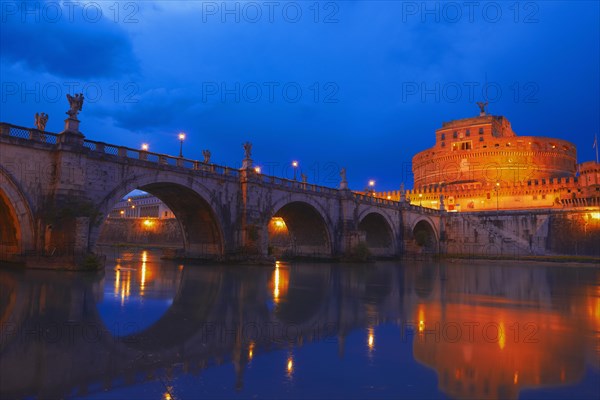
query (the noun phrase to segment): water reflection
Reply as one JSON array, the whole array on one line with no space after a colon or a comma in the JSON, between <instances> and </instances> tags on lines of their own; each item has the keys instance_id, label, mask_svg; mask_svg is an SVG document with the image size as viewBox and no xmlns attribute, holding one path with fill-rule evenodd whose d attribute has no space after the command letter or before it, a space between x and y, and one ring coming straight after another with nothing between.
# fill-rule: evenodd
<instances>
[{"instance_id":1,"label":"water reflection","mask_svg":"<svg viewBox=\"0 0 600 400\"><path fill-rule=\"evenodd\" d=\"M0 320L2 327L0 346L0 395L11 398L25 396L54 397L86 396L94 398L151 397L169 398L233 396L236 390L243 396L277 396L398 397L400 392L410 397L516 398L534 388L567 388L572 397L598 398L598 388L584 384L599 377L600 281L599 270L526 265L505 267L488 265L384 264L379 265L277 264L274 268L206 265L185 267L161 260L153 252L121 252L102 276L29 271L22 273L0 270ZM201 372L205 379L187 378Z\"/></svg>"},{"instance_id":2,"label":"water reflection","mask_svg":"<svg viewBox=\"0 0 600 400\"><path fill-rule=\"evenodd\" d=\"M170 308L181 282L183 266L175 269L175 264L162 262L157 254L150 253L145 251L124 251L117 253L113 263L108 266L105 272L104 297L97 305L101 317L110 332L116 336L124 336L142 331L158 321L161 317ZM113 281L112 285L107 283Z\"/></svg>"}]
</instances>

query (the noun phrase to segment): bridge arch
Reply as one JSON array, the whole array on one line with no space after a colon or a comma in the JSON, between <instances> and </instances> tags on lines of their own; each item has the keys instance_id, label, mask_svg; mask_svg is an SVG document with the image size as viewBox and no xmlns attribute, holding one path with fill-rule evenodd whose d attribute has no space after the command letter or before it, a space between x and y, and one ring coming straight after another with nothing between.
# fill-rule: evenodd
<instances>
[{"instance_id":1,"label":"bridge arch","mask_svg":"<svg viewBox=\"0 0 600 400\"><path fill-rule=\"evenodd\" d=\"M10 259L15 255L30 251L35 249L35 235L33 214L26 196L19 186L8 172L0 165L0 259Z\"/></svg>"},{"instance_id":2,"label":"bridge arch","mask_svg":"<svg viewBox=\"0 0 600 400\"><path fill-rule=\"evenodd\" d=\"M218 201L208 188L195 179L173 175L163 178L154 174L148 174L123 182L109 193L97 206L104 221L114 206L133 190L138 189L149 193L155 196L165 203L173 212L181 228L186 256L193 257L207 257L211 258L223 255L225 246L224 219L221 214ZM92 228L90 236L90 249L95 247L100 231L100 226Z\"/></svg>"},{"instance_id":3,"label":"bridge arch","mask_svg":"<svg viewBox=\"0 0 600 400\"><path fill-rule=\"evenodd\" d=\"M332 231L333 226L329 215L318 202L306 197L296 198L292 197L280 200L274 204L264 224L267 228L270 253L276 256L293 256L329 257L333 255L334 246Z\"/></svg>"},{"instance_id":4,"label":"bridge arch","mask_svg":"<svg viewBox=\"0 0 600 400\"><path fill-rule=\"evenodd\" d=\"M378 256L391 256L395 255L397 251L396 234L393 223L388 215L371 209L367 209L358 217L358 229L366 233L366 243L373 255Z\"/></svg>"},{"instance_id":5,"label":"bridge arch","mask_svg":"<svg viewBox=\"0 0 600 400\"><path fill-rule=\"evenodd\" d=\"M412 226L411 230L413 238L420 247L422 247L425 252L435 252L438 246L439 238L435 223L428 217L423 217L416 220Z\"/></svg>"}]
</instances>

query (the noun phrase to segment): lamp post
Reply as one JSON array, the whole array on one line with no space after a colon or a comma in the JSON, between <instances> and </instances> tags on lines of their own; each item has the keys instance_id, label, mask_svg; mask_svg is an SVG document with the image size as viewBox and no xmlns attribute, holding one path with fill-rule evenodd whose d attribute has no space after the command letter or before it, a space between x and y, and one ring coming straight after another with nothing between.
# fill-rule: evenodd
<instances>
[{"instance_id":1,"label":"lamp post","mask_svg":"<svg viewBox=\"0 0 600 400\"><path fill-rule=\"evenodd\" d=\"M422 193L419 194L420 203L420 207L422 207Z\"/></svg>"},{"instance_id":2,"label":"lamp post","mask_svg":"<svg viewBox=\"0 0 600 400\"><path fill-rule=\"evenodd\" d=\"M374 181L376 180L369 180L368 183L369 190L368 190L371 195L374 195L374 187L376 182Z\"/></svg>"},{"instance_id":3,"label":"lamp post","mask_svg":"<svg viewBox=\"0 0 600 400\"><path fill-rule=\"evenodd\" d=\"M294 169L294 175L293 179L296 180L297 180L297 173L298 161L294 161L293 160L292 165Z\"/></svg>"},{"instance_id":4,"label":"lamp post","mask_svg":"<svg viewBox=\"0 0 600 400\"><path fill-rule=\"evenodd\" d=\"M495 187L497 202L497 215L499 212L499 191L500 183L498 182L496 182L496 187Z\"/></svg>"},{"instance_id":5,"label":"lamp post","mask_svg":"<svg viewBox=\"0 0 600 400\"><path fill-rule=\"evenodd\" d=\"M186 137L185 133L181 132L178 136L180 143L180 151L179 156L180 158L183 157L182 153L182 149L183 141L184 141Z\"/></svg>"}]
</instances>

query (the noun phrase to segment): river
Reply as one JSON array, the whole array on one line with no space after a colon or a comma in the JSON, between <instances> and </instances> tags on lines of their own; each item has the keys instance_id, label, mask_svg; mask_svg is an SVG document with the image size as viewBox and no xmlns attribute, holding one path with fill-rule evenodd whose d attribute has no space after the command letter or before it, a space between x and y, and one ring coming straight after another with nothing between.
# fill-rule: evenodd
<instances>
[{"instance_id":1,"label":"river","mask_svg":"<svg viewBox=\"0 0 600 400\"><path fill-rule=\"evenodd\" d=\"M367 264L280 262L273 266L197 265L161 260L159 252L141 249L106 248L107 260L105 272L94 274L28 270L0 269L0 394L2 398L169 399L226 398L545 398L598 399L600 390L600 269L588 266L513 262L456 261L452 262L382 262Z\"/></svg>"}]
</instances>

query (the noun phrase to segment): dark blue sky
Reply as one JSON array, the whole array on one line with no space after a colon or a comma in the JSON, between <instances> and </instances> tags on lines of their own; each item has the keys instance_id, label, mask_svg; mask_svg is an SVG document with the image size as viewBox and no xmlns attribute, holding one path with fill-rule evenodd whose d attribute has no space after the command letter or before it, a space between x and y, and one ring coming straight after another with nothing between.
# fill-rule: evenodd
<instances>
[{"instance_id":1,"label":"dark blue sky","mask_svg":"<svg viewBox=\"0 0 600 400\"><path fill-rule=\"evenodd\" d=\"M137 148L146 141L152 151L178 155L177 133L185 130L184 156L201 160L201 149L210 149L215 163L239 166L243 155L242 142L253 141L253 158L265 173L292 177L290 162L297 159L310 181L329 186L337 186L339 166L346 166L351 189L363 189L369 179L375 179L379 190L397 189L403 180L411 188L410 166L412 155L434 144L434 131L445 121L477 115L475 103L488 95L490 114L507 116L517 134L549 136L573 141L577 145L579 161L595 159L592 143L600 128L600 10L598 1L446 2L339 1L325 2L173 2L169 1L111 2L15 2L0 2L0 75L2 86L0 120L32 127L35 112L49 113L48 131L61 132L67 108L66 93L83 92L87 98L80 116L82 132L90 139Z\"/></svg>"}]
</instances>

